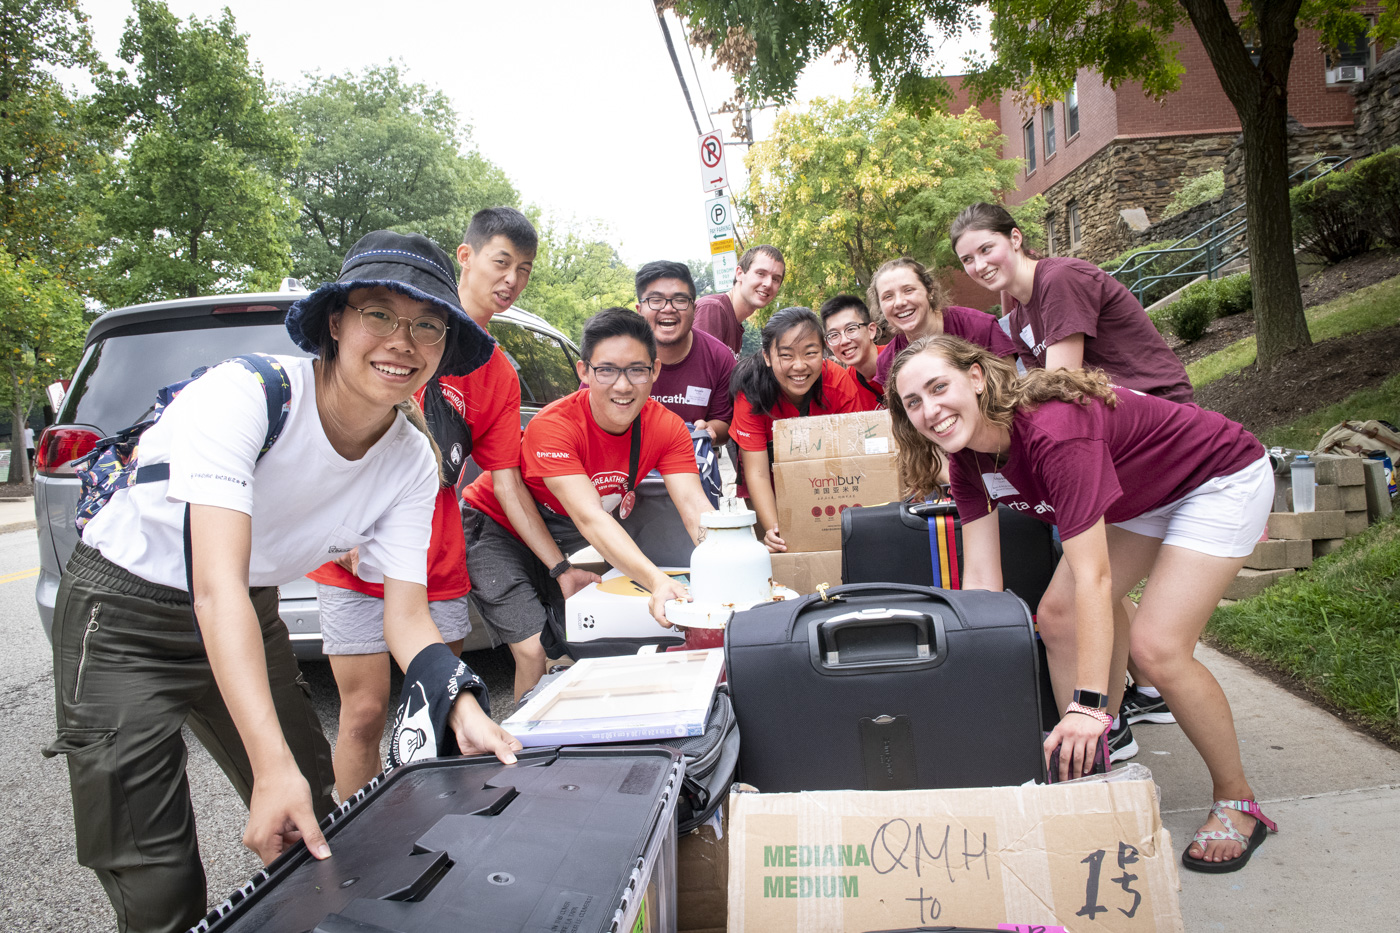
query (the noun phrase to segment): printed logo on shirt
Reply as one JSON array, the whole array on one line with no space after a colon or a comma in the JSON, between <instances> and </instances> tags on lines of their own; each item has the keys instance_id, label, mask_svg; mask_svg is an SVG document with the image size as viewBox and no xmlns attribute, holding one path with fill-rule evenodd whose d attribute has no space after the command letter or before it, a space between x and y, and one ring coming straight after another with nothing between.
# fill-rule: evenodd
<instances>
[{"instance_id":1,"label":"printed logo on shirt","mask_svg":"<svg viewBox=\"0 0 1400 933\"><path fill-rule=\"evenodd\" d=\"M463 449L461 443L454 443L451 448L449 455L451 463L455 466L460 466L463 461Z\"/></svg>"},{"instance_id":2,"label":"printed logo on shirt","mask_svg":"<svg viewBox=\"0 0 1400 933\"><path fill-rule=\"evenodd\" d=\"M1012 508L1021 511L1034 511L1037 515L1041 515L1054 512L1054 508L1042 499L1037 505L1033 506L1028 502L1024 501L1013 501L1000 503Z\"/></svg>"},{"instance_id":3,"label":"printed logo on shirt","mask_svg":"<svg viewBox=\"0 0 1400 933\"><path fill-rule=\"evenodd\" d=\"M347 553L355 549L354 545L345 547L330 545L327 549L327 553L336 554Z\"/></svg>"},{"instance_id":4,"label":"printed logo on shirt","mask_svg":"<svg viewBox=\"0 0 1400 933\"><path fill-rule=\"evenodd\" d=\"M534 455L538 458L563 459L569 459L573 456L566 452L544 451L536 451Z\"/></svg>"},{"instance_id":5,"label":"printed logo on shirt","mask_svg":"<svg viewBox=\"0 0 1400 933\"><path fill-rule=\"evenodd\" d=\"M652 398L663 405L672 404L688 404L686 396L678 394L670 395L653 395Z\"/></svg>"},{"instance_id":6,"label":"printed logo on shirt","mask_svg":"<svg viewBox=\"0 0 1400 933\"><path fill-rule=\"evenodd\" d=\"M611 470L594 474L591 478L592 483L601 495L605 490L612 491L609 487L614 487L619 491L626 487L627 477L625 472Z\"/></svg>"},{"instance_id":7,"label":"printed logo on shirt","mask_svg":"<svg viewBox=\"0 0 1400 933\"><path fill-rule=\"evenodd\" d=\"M198 472L190 475L190 479L211 479L230 482L246 487L248 485L247 481L239 478L227 475L207 472Z\"/></svg>"}]
</instances>

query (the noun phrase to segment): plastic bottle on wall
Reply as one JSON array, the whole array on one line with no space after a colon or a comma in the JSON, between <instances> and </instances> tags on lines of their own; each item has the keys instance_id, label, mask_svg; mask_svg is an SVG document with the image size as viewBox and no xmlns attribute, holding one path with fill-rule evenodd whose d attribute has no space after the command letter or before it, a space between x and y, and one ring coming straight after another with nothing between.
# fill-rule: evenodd
<instances>
[{"instance_id":1,"label":"plastic bottle on wall","mask_svg":"<svg viewBox=\"0 0 1400 933\"><path fill-rule=\"evenodd\" d=\"M1294 512L1315 512L1315 465L1306 454L1298 454L1291 466Z\"/></svg>"}]
</instances>

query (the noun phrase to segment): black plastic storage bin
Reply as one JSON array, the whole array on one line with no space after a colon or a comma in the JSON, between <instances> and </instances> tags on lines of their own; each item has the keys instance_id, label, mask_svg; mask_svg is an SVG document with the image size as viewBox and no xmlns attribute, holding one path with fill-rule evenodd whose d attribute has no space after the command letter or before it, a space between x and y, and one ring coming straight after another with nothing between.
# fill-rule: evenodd
<instances>
[{"instance_id":1,"label":"black plastic storage bin","mask_svg":"<svg viewBox=\"0 0 1400 933\"><path fill-rule=\"evenodd\" d=\"M685 769L680 754L668 748L573 747L526 749L512 767L490 756L440 759L401 767L375 781L322 824L334 855L318 862L300 844L278 859L192 929L201 933L511 933L567 930L573 933L657 933L676 929L676 800Z\"/></svg>"}]
</instances>

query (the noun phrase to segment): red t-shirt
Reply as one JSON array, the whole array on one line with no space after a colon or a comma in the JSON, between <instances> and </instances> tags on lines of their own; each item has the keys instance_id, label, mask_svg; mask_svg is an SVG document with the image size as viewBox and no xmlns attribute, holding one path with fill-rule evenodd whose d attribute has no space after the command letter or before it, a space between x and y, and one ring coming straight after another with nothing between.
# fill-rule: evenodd
<instances>
[{"instance_id":1,"label":"red t-shirt","mask_svg":"<svg viewBox=\"0 0 1400 933\"><path fill-rule=\"evenodd\" d=\"M860 407L856 410L865 411L882 410L886 407L884 399L884 387L879 383L867 379L854 368L847 368L847 373L855 384Z\"/></svg>"},{"instance_id":2,"label":"red t-shirt","mask_svg":"<svg viewBox=\"0 0 1400 933\"><path fill-rule=\"evenodd\" d=\"M521 439L520 422L521 396L518 374L499 346L486 364L466 376L444 376L439 379L444 397L464 418L472 431L472 460L489 476L490 471L520 464ZM465 558L465 542L455 490L443 486L439 491L432 520L432 534L428 554L427 587L429 600L455 599L468 593L471 586ZM363 581L332 561L308 575L313 580L383 599L383 585ZM416 396L421 405L424 388Z\"/></svg>"},{"instance_id":3,"label":"red t-shirt","mask_svg":"<svg viewBox=\"0 0 1400 933\"><path fill-rule=\"evenodd\" d=\"M547 406L531 420L524 431L521 463L524 482L535 500L557 514L568 515L562 503L546 488L545 476L585 475L590 478L608 512L616 508L626 490L633 426L626 434L612 435L598 426L591 411L588 389L582 389ZM650 397L644 402L639 419L642 431L637 482L655 468L663 474L698 473L690 432L680 418ZM494 493L489 473L484 473L464 492L464 500L514 533Z\"/></svg>"},{"instance_id":4,"label":"red t-shirt","mask_svg":"<svg viewBox=\"0 0 1400 933\"><path fill-rule=\"evenodd\" d=\"M1022 362L1029 368L1045 368L1046 348L1077 333L1085 334L1083 366L1102 369L1119 385L1186 404L1193 401L1193 392L1182 362L1168 347L1135 297L1118 281L1090 263L1067 256L1040 260L1035 267L1032 296L1025 306L1011 299L1010 324Z\"/></svg>"},{"instance_id":5,"label":"red t-shirt","mask_svg":"<svg viewBox=\"0 0 1400 933\"><path fill-rule=\"evenodd\" d=\"M1001 328L997 317L989 313L959 306L946 306L942 313L943 332L969 341L985 348L1000 357L1014 357L1017 353L1017 347ZM897 355L909 346L910 341L904 332L896 332L891 341L881 348L877 360L876 382L887 386L889 372Z\"/></svg>"},{"instance_id":6,"label":"red t-shirt","mask_svg":"<svg viewBox=\"0 0 1400 933\"><path fill-rule=\"evenodd\" d=\"M1106 523L1122 522L1175 501L1207 481L1243 469L1264 456L1262 444L1239 424L1193 404L1180 404L1128 389L1117 389L1118 405L1112 409L1098 399L1086 404L1049 401L1034 409L1015 412L1010 447L999 472L1015 491L993 496L984 483L983 474L995 472L997 461L990 455L965 449L950 457L951 490L963 522L984 517L998 501L1058 526L1063 539L1070 539L1091 527L1102 517Z\"/></svg>"},{"instance_id":7,"label":"red t-shirt","mask_svg":"<svg viewBox=\"0 0 1400 933\"><path fill-rule=\"evenodd\" d=\"M743 331L742 324L738 321L729 294L706 295L696 302L696 314L694 327L715 337L722 343L738 358L742 347Z\"/></svg>"},{"instance_id":8,"label":"red t-shirt","mask_svg":"<svg viewBox=\"0 0 1400 933\"><path fill-rule=\"evenodd\" d=\"M741 449L751 451L766 451L773 438L772 428L774 421L802 417L801 413L781 391L774 410L765 415L754 411L746 395L740 391L734 400L734 419L731 425L731 436ZM858 386L846 369L831 360L823 360L821 377L822 403L813 402L807 415L812 416L870 410L861 407Z\"/></svg>"}]
</instances>

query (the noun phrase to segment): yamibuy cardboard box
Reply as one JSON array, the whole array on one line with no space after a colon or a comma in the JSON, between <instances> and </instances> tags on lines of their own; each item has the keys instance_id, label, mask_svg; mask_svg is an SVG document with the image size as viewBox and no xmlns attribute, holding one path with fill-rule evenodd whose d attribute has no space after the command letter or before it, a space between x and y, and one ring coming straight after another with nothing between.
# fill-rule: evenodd
<instances>
[{"instance_id":1,"label":"yamibuy cardboard box","mask_svg":"<svg viewBox=\"0 0 1400 933\"><path fill-rule=\"evenodd\" d=\"M814 593L818 584L827 583L834 587L841 584L842 565L840 549L826 551L771 553L774 583L787 587L802 595Z\"/></svg>"},{"instance_id":2,"label":"yamibuy cardboard box","mask_svg":"<svg viewBox=\"0 0 1400 933\"><path fill-rule=\"evenodd\" d=\"M858 791L781 794L734 793L729 797L729 933L897 930L928 925L997 928L999 924L1059 925L1077 933L1183 932L1176 858L1169 832L1162 826L1152 781L1123 781L1074 785L880 792Z\"/></svg>"},{"instance_id":3,"label":"yamibuy cardboard box","mask_svg":"<svg viewBox=\"0 0 1400 933\"><path fill-rule=\"evenodd\" d=\"M790 552L830 551L840 549L841 514L846 508L894 501L901 497L895 443L888 411L874 411L781 420L774 424L774 472L779 528Z\"/></svg>"}]
</instances>

